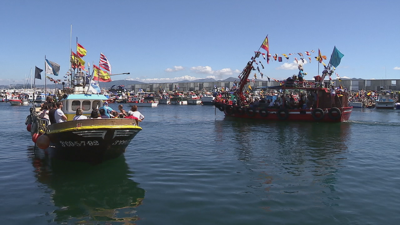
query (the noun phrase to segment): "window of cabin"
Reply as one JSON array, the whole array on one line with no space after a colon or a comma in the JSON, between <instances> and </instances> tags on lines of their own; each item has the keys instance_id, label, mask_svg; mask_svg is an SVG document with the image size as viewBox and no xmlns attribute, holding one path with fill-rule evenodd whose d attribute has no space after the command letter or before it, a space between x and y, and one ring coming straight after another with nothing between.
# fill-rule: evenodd
<instances>
[{"instance_id":1,"label":"window of cabin","mask_svg":"<svg viewBox=\"0 0 400 225\"><path fill-rule=\"evenodd\" d=\"M391 82L391 86L396 86L396 80L392 80Z\"/></svg>"},{"instance_id":2,"label":"window of cabin","mask_svg":"<svg viewBox=\"0 0 400 225\"><path fill-rule=\"evenodd\" d=\"M90 106L91 108L91 102L87 100L86 100L82 102L82 110L85 111L90 111L91 110Z\"/></svg>"},{"instance_id":3,"label":"window of cabin","mask_svg":"<svg viewBox=\"0 0 400 225\"><path fill-rule=\"evenodd\" d=\"M94 100L93 102L92 109L99 109L101 106L101 101L99 100Z\"/></svg>"},{"instance_id":4,"label":"window of cabin","mask_svg":"<svg viewBox=\"0 0 400 225\"><path fill-rule=\"evenodd\" d=\"M80 101L79 100L76 100L72 101L72 105L71 103L72 107L71 110L74 111L76 111L78 107L79 109L80 107Z\"/></svg>"}]
</instances>

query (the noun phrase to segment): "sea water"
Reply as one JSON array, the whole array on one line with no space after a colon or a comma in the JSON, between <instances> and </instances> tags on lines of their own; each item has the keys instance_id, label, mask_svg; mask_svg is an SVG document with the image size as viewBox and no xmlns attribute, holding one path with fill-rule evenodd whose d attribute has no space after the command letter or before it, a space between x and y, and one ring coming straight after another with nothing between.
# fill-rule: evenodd
<instances>
[{"instance_id":1,"label":"sea water","mask_svg":"<svg viewBox=\"0 0 400 225\"><path fill-rule=\"evenodd\" d=\"M208 224L397 224L400 220L400 152L399 148L400 114L397 110L354 109L349 121L344 123L268 122L225 118L222 112L212 106L190 105L160 105L154 108L138 108L146 117L140 125L143 129L130 143L124 156L95 166L79 163L49 160L43 152L34 149L30 134L26 129L25 119L29 112L29 106L12 106L8 103L0 103L1 130L0 179L0 224ZM116 110L117 104L109 104ZM126 110L130 104L124 104Z\"/></svg>"}]
</instances>

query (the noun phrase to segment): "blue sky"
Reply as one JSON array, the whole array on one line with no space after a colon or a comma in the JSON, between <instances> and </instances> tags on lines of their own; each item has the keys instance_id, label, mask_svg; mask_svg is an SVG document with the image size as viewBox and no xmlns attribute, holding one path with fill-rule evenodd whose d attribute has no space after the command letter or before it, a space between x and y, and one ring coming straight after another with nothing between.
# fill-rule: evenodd
<instances>
[{"instance_id":1,"label":"blue sky","mask_svg":"<svg viewBox=\"0 0 400 225\"><path fill-rule=\"evenodd\" d=\"M254 0L250 1L238 0L148 0L144 1L128 0L65 1L57 0L14 0L3 1L0 10L1 47L0 62L0 84L24 83L29 79L31 71L35 66L44 69L44 57L61 65L60 75L53 78L62 79L69 68L70 45L76 50L76 40L87 49L87 54L83 59L91 64L98 64L100 52L104 53L110 61L113 73L130 72L130 75L113 76L113 80L132 79L149 82L168 82L176 80L212 77L218 80L237 76L268 34L271 54L285 54L294 53L287 62L285 58L282 63L272 60L269 65L262 57L264 80L267 76L280 80L298 73L293 57L300 58L296 53L314 50L311 62L304 65L304 70L308 73L306 80L318 74L318 65L314 58L319 49L329 59L334 45L345 55L335 72L342 77L372 79L400 79L400 51L399 46L400 30L396 27L400 19L400 1L386 0L342 0L328 1L320 0L286 1ZM45 83L42 77L36 84Z\"/></svg>"}]
</instances>

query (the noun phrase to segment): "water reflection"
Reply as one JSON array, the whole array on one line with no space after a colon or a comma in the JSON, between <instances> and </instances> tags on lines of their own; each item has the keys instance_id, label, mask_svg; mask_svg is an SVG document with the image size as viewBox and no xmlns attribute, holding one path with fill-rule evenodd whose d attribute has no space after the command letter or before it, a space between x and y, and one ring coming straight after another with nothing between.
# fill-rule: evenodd
<instances>
[{"instance_id":1,"label":"water reflection","mask_svg":"<svg viewBox=\"0 0 400 225\"><path fill-rule=\"evenodd\" d=\"M335 188L337 181L337 172L344 166L349 143L351 139L351 123L315 123L293 122L263 122L251 120L238 120L226 119L216 124L216 129L225 133L223 139L230 140L233 144L225 145L233 149L238 158L249 172L249 181L248 187L260 191L261 198L266 202L266 207L270 210L284 210L279 202L286 201L289 205L302 204L293 199L294 195L308 195L316 206L337 204L338 197Z\"/></svg>"},{"instance_id":2,"label":"water reflection","mask_svg":"<svg viewBox=\"0 0 400 225\"><path fill-rule=\"evenodd\" d=\"M96 166L86 164L69 162L54 160L37 153L32 159L32 164L35 169L35 174L37 181L45 185L52 190L51 197L56 208L53 213L55 222L59 223L72 222L78 223L92 221L116 224L122 223L127 224L132 224L139 219L136 209L141 204L145 194L145 190L139 187L139 184L132 180L133 173L127 165L123 156Z\"/></svg>"}]
</instances>

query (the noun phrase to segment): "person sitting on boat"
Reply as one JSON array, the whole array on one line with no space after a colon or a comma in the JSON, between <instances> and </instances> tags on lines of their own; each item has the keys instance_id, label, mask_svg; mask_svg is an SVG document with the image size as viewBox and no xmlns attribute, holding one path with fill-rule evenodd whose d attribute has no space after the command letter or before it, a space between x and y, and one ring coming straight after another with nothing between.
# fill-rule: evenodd
<instances>
[{"instance_id":1,"label":"person sitting on boat","mask_svg":"<svg viewBox=\"0 0 400 225\"><path fill-rule=\"evenodd\" d=\"M123 105L122 104L118 106L118 108L120 111L118 118L119 116L119 118L123 118L129 115L128 114L123 108Z\"/></svg>"},{"instance_id":2,"label":"person sitting on boat","mask_svg":"<svg viewBox=\"0 0 400 225\"><path fill-rule=\"evenodd\" d=\"M144 119L143 113L142 115L138 110L138 109L137 105L133 105L131 108L131 109L128 113L128 114L133 116L139 119L137 120L140 122L142 122Z\"/></svg>"},{"instance_id":3,"label":"person sitting on boat","mask_svg":"<svg viewBox=\"0 0 400 225\"><path fill-rule=\"evenodd\" d=\"M113 117L112 115L111 117L111 112L114 111L111 107L108 106L108 102L104 102L103 106L99 108L101 109L99 110L104 109L105 111L105 115L109 118Z\"/></svg>"},{"instance_id":4,"label":"person sitting on boat","mask_svg":"<svg viewBox=\"0 0 400 225\"><path fill-rule=\"evenodd\" d=\"M81 108L77 108L76 112L76 116L72 119L75 120L79 120L88 119L87 116L83 115L83 112Z\"/></svg>"},{"instance_id":5,"label":"person sitting on boat","mask_svg":"<svg viewBox=\"0 0 400 225\"><path fill-rule=\"evenodd\" d=\"M93 109L91 113L91 116L89 116L93 119L101 119L101 117L99 117L99 111L97 109Z\"/></svg>"},{"instance_id":6,"label":"person sitting on boat","mask_svg":"<svg viewBox=\"0 0 400 225\"><path fill-rule=\"evenodd\" d=\"M100 108L99 113L100 111L100 117L105 119L110 118L110 117L106 115L105 110L104 108Z\"/></svg>"},{"instance_id":7,"label":"person sitting on boat","mask_svg":"<svg viewBox=\"0 0 400 225\"><path fill-rule=\"evenodd\" d=\"M66 122L68 119L65 115L63 111L62 110L63 104L62 102L58 102L56 103L57 109L54 114L54 116L57 124L58 123Z\"/></svg>"}]
</instances>

